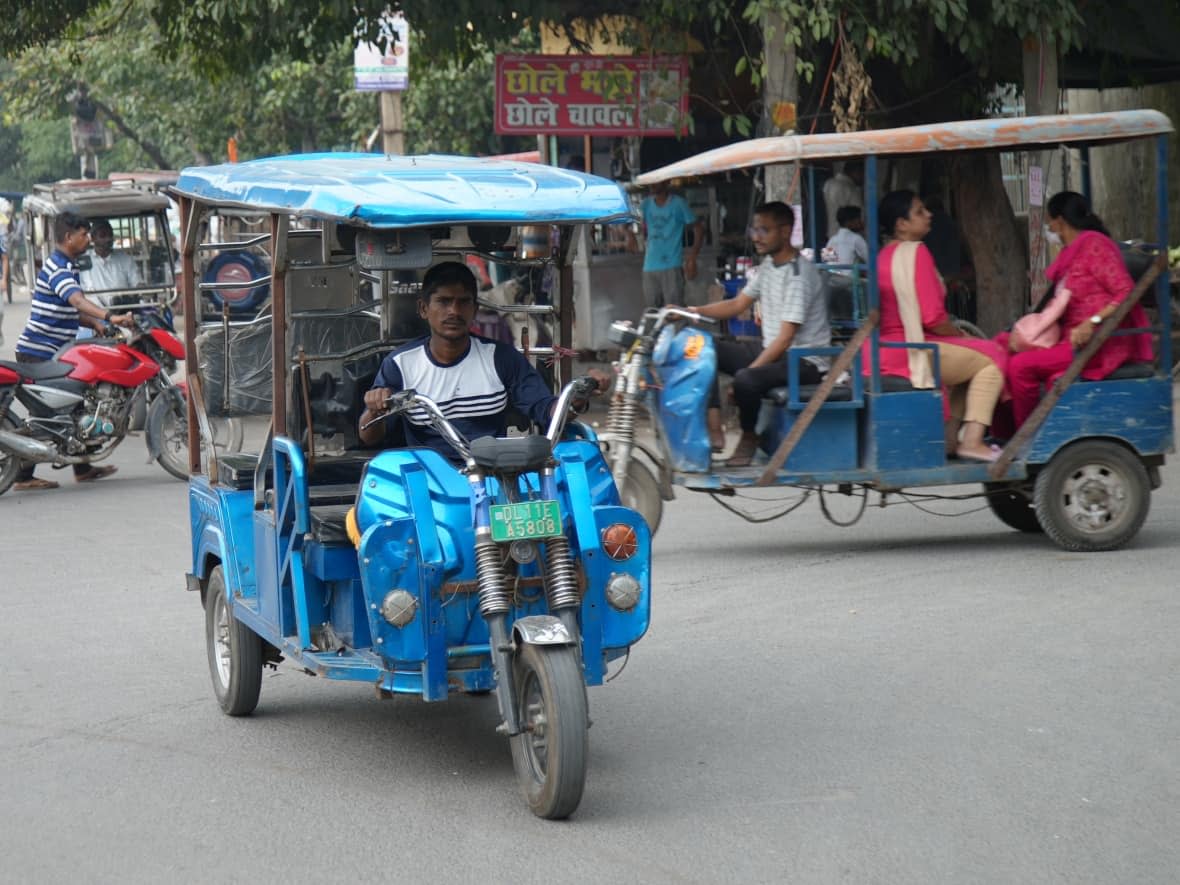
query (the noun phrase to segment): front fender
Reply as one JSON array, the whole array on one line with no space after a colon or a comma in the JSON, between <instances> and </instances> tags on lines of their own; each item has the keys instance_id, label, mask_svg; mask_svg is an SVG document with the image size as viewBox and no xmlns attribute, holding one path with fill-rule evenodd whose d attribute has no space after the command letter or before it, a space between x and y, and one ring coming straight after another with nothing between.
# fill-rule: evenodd
<instances>
[{"instance_id":1,"label":"front fender","mask_svg":"<svg viewBox=\"0 0 1180 885\"><path fill-rule=\"evenodd\" d=\"M513 624L513 636L516 644L570 646L576 644L576 639L559 619L550 615L533 615L517 619Z\"/></svg>"}]
</instances>

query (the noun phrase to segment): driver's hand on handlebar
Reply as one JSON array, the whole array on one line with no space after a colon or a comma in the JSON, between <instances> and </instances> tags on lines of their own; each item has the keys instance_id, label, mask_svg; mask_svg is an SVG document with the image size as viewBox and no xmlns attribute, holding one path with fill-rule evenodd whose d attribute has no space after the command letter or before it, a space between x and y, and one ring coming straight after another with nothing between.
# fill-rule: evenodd
<instances>
[{"instance_id":1,"label":"driver's hand on handlebar","mask_svg":"<svg viewBox=\"0 0 1180 885\"><path fill-rule=\"evenodd\" d=\"M135 319L134 314L127 312L120 314L115 314L107 313L106 322L115 325L130 328L135 326Z\"/></svg>"},{"instance_id":2,"label":"driver's hand on handlebar","mask_svg":"<svg viewBox=\"0 0 1180 885\"><path fill-rule=\"evenodd\" d=\"M394 391L388 388L374 388L367 391L364 395L363 400L366 410L375 416L384 412L388 409L388 400Z\"/></svg>"},{"instance_id":3,"label":"driver's hand on handlebar","mask_svg":"<svg viewBox=\"0 0 1180 885\"><path fill-rule=\"evenodd\" d=\"M594 380L597 386L590 396L597 396L612 389L614 385L614 377L613 372L608 372L595 368L587 369L586 376ZM585 398L572 400L571 405L576 412L583 412L589 407L589 400Z\"/></svg>"}]
</instances>

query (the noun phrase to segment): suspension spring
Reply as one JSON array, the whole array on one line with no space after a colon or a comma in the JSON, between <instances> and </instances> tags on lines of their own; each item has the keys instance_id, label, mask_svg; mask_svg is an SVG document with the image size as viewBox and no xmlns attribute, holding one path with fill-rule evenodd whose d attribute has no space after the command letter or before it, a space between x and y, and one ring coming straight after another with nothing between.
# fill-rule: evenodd
<instances>
[{"instance_id":1,"label":"suspension spring","mask_svg":"<svg viewBox=\"0 0 1180 885\"><path fill-rule=\"evenodd\" d=\"M629 394L624 393L612 402L607 414L607 430L615 439L632 441L634 435L635 419L638 407L636 397Z\"/></svg>"},{"instance_id":2,"label":"suspension spring","mask_svg":"<svg viewBox=\"0 0 1180 885\"><path fill-rule=\"evenodd\" d=\"M477 541L475 551L479 592L479 603L481 614L486 618L492 615L506 613L511 609L512 595L508 588L501 551L496 543L487 538L481 541Z\"/></svg>"},{"instance_id":3,"label":"suspension spring","mask_svg":"<svg viewBox=\"0 0 1180 885\"><path fill-rule=\"evenodd\" d=\"M548 606L552 613L565 608L576 608L581 602L576 571L571 554L569 542L565 536L548 538L545 542L546 574L546 591Z\"/></svg>"}]
</instances>

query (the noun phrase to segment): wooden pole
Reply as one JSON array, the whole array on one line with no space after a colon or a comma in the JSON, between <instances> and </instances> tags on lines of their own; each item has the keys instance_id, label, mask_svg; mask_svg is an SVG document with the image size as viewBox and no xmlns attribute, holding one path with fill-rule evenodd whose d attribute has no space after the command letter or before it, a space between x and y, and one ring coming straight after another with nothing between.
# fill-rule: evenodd
<instances>
[{"instance_id":1,"label":"wooden pole","mask_svg":"<svg viewBox=\"0 0 1180 885\"><path fill-rule=\"evenodd\" d=\"M398 91L381 91L380 96L380 108L382 143L384 154L391 156L405 155L404 126L404 120L402 100L402 93Z\"/></svg>"},{"instance_id":2,"label":"wooden pole","mask_svg":"<svg viewBox=\"0 0 1180 885\"><path fill-rule=\"evenodd\" d=\"M873 309L833 363L826 376L818 387L757 480L756 485L765 486L773 484L777 473L810 425L835 386L836 381L843 373L851 368L855 356L879 321L879 312Z\"/></svg>"},{"instance_id":3,"label":"wooden pole","mask_svg":"<svg viewBox=\"0 0 1180 885\"><path fill-rule=\"evenodd\" d=\"M1118 327L1167 265L1167 254L1161 254L1140 279L1132 291L1095 331L1090 340L1076 355L1064 373L1055 382L1042 400L1005 446L999 457L989 468L989 476L994 480L1000 479L1006 472L1008 467L1040 428L1050 412L1064 393L1079 375L1090 359Z\"/></svg>"}]
</instances>

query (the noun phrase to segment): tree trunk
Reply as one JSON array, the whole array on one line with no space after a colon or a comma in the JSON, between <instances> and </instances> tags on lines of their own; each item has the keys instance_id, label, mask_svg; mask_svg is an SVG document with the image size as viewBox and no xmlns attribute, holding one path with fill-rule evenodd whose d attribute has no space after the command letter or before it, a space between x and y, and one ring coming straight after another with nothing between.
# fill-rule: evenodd
<instances>
[{"instance_id":1,"label":"tree trunk","mask_svg":"<svg viewBox=\"0 0 1180 885\"><path fill-rule=\"evenodd\" d=\"M1156 171L1155 144L1149 140L1108 147L1097 147L1090 151L1094 208L1116 239L1141 237L1153 243L1156 238ZM1180 120L1180 83L1170 83L1137 88L1124 88L1103 90L1071 90L1066 94L1070 113L1085 113L1138 108L1152 108L1169 115L1174 122ZM1169 227L1172 243L1180 242L1180 138L1174 133L1169 139ZM1079 169L1075 162L1072 189L1080 190Z\"/></svg>"},{"instance_id":2,"label":"tree trunk","mask_svg":"<svg viewBox=\"0 0 1180 885\"><path fill-rule=\"evenodd\" d=\"M951 161L951 178L960 225L970 248L975 272L977 323L987 334L992 335L1005 328L1024 312L1027 301L1027 282L1028 252L1026 239L1016 220L1003 184L999 156L995 152L954 154Z\"/></svg>"},{"instance_id":3,"label":"tree trunk","mask_svg":"<svg viewBox=\"0 0 1180 885\"><path fill-rule=\"evenodd\" d=\"M775 106L781 102L798 103L798 81L795 46L786 41L787 24L784 17L776 11L765 11L761 17L760 26L763 42L763 53L766 65L763 83L763 112L759 135L780 134L772 119ZM781 200L788 203L797 202L797 193L789 193L795 170L794 165L780 165L765 167L765 200Z\"/></svg>"}]
</instances>

